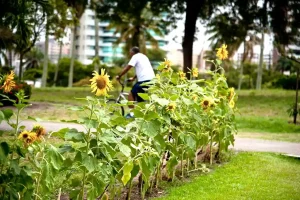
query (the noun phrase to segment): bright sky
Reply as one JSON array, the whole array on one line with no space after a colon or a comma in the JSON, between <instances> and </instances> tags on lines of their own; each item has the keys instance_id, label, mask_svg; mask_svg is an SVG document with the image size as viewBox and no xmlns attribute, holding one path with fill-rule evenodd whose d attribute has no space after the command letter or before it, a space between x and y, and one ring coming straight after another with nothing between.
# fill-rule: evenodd
<instances>
[{"instance_id":1,"label":"bright sky","mask_svg":"<svg viewBox=\"0 0 300 200\"><path fill-rule=\"evenodd\" d=\"M176 30L171 31L167 37L168 42L169 40L168 49L182 49L182 40L184 33L184 19L183 19L179 21L178 20L177 26L178 26ZM204 47L205 51L210 49L210 41L208 41L209 36L205 34L205 28L198 20L197 24L198 32L196 36L198 40L194 42L193 51L194 49L194 54L200 54L201 51ZM265 43L264 54L269 54L272 50L272 37L269 36L271 35L265 35ZM259 54L260 52L260 46L258 45L254 47L254 52ZM243 53L243 46L242 44L238 51L238 53ZM176 38L176 42L172 40L175 36ZM261 37L261 34L259 34L258 37Z\"/></svg>"}]
</instances>

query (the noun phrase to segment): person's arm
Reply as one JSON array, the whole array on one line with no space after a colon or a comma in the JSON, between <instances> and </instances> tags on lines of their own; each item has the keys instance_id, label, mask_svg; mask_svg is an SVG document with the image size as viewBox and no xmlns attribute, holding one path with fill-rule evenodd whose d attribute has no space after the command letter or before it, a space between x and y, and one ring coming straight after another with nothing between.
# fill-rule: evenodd
<instances>
[{"instance_id":1,"label":"person's arm","mask_svg":"<svg viewBox=\"0 0 300 200\"><path fill-rule=\"evenodd\" d=\"M116 78L118 80L119 79L131 69L133 67L131 65L127 65L122 71Z\"/></svg>"},{"instance_id":2,"label":"person's arm","mask_svg":"<svg viewBox=\"0 0 300 200\"><path fill-rule=\"evenodd\" d=\"M136 74L135 76L128 79L129 81L133 81L137 78Z\"/></svg>"}]
</instances>

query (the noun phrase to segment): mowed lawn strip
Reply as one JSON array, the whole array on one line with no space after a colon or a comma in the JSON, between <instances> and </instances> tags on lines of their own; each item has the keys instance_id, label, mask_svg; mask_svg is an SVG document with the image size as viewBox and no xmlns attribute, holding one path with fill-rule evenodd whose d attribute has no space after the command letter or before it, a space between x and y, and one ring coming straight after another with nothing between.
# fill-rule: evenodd
<instances>
[{"instance_id":1,"label":"mowed lawn strip","mask_svg":"<svg viewBox=\"0 0 300 200\"><path fill-rule=\"evenodd\" d=\"M167 195L157 199L164 200L196 200L201 199L205 200L212 199L214 200L218 199L227 200L240 199L271 200L291 200L300 199L300 160L269 153L249 153L243 152L233 157L230 162L222 166L218 167L212 172L206 175L199 176L191 180L191 182L185 183L178 186L167 186Z\"/></svg>"}]
</instances>

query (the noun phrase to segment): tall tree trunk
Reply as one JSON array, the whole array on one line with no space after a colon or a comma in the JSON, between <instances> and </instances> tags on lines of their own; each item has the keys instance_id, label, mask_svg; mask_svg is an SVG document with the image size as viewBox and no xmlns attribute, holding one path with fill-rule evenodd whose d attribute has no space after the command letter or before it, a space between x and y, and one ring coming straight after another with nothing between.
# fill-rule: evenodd
<instances>
[{"instance_id":1,"label":"tall tree trunk","mask_svg":"<svg viewBox=\"0 0 300 200\"><path fill-rule=\"evenodd\" d=\"M256 89L259 90L261 89L262 79L263 67L264 49L264 43L265 31L267 24L267 16L268 18L267 11L267 6L268 0L264 0L263 4L262 15L263 13L261 21L262 27L262 37L261 42L260 59L259 64L257 72Z\"/></svg>"},{"instance_id":2,"label":"tall tree trunk","mask_svg":"<svg viewBox=\"0 0 300 200\"><path fill-rule=\"evenodd\" d=\"M100 62L99 55L99 21L96 15L95 14L95 58L93 58L97 61L95 62L94 63L94 70L97 72L99 72L99 60ZM96 10L95 13L96 14Z\"/></svg>"},{"instance_id":3,"label":"tall tree trunk","mask_svg":"<svg viewBox=\"0 0 300 200\"><path fill-rule=\"evenodd\" d=\"M256 88L258 90L260 90L261 89L262 79L263 66L264 52L264 27L262 27L262 37L261 42L260 57L257 73Z\"/></svg>"},{"instance_id":4,"label":"tall tree trunk","mask_svg":"<svg viewBox=\"0 0 300 200\"><path fill-rule=\"evenodd\" d=\"M23 70L22 71L23 67L23 58L24 54L22 51L20 54L20 58L19 71L19 75L18 80L21 81L22 80L22 76Z\"/></svg>"},{"instance_id":5,"label":"tall tree trunk","mask_svg":"<svg viewBox=\"0 0 300 200\"><path fill-rule=\"evenodd\" d=\"M8 51L9 53L9 67L13 68L12 67L12 50L10 47Z\"/></svg>"},{"instance_id":6,"label":"tall tree trunk","mask_svg":"<svg viewBox=\"0 0 300 200\"><path fill-rule=\"evenodd\" d=\"M244 51L240 65L240 73L238 86L238 90L240 90L242 85L243 77L243 69L246 58L246 39L244 39Z\"/></svg>"},{"instance_id":7,"label":"tall tree trunk","mask_svg":"<svg viewBox=\"0 0 300 200\"><path fill-rule=\"evenodd\" d=\"M48 57L49 41L49 35L47 25L46 26L45 43L44 56L43 71L42 78L41 87L46 87L47 83L48 69Z\"/></svg>"},{"instance_id":8,"label":"tall tree trunk","mask_svg":"<svg viewBox=\"0 0 300 200\"><path fill-rule=\"evenodd\" d=\"M186 0L186 15L185 24L184 37L182 45L183 49L183 62L184 60L183 67L183 71L188 75L186 76L190 76L190 73L187 73L192 68L193 58L192 60L193 54L193 45L196 28L196 24L198 16L202 6L201 6L203 2L202 0Z\"/></svg>"},{"instance_id":9,"label":"tall tree trunk","mask_svg":"<svg viewBox=\"0 0 300 200\"><path fill-rule=\"evenodd\" d=\"M294 118L294 119L293 121L295 125L297 123L298 107L298 96L299 80L299 67L297 67L297 72L296 87L296 92L295 105L293 114Z\"/></svg>"},{"instance_id":10,"label":"tall tree trunk","mask_svg":"<svg viewBox=\"0 0 300 200\"><path fill-rule=\"evenodd\" d=\"M55 67L55 73L53 83L54 88L56 85L58 75L59 63L61 59L62 55L62 49L63 43L61 40L59 43L60 47L59 48L59 54L56 66Z\"/></svg>"},{"instance_id":11,"label":"tall tree trunk","mask_svg":"<svg viewBox=\"0 0 300 200\"><path fill-rule=\"evenodd\" d=\"M68 87L72 87L73 83L73 73L74 69L75 55L75 45L76 47L75 42L77 41L75 41L77 30L76 24L73 28L72 41L71 60L69 72Z\"/></svg>"}]
</instances>

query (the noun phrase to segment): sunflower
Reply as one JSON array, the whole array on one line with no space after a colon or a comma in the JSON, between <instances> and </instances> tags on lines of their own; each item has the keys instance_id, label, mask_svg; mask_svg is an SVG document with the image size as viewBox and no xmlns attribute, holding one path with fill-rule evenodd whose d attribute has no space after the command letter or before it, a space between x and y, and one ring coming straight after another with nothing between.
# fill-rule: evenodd
<instances>
[{"instance_id":1,"label":"sunflower","mask_svg":"<svg viewBox=\"0 0 300 200\"><path fill-rule=\"evenodd\" d=\"M46 134L46 132L45 128L39 125L35 125L32 130L32 132L35 132L38 138L39 138L44 135Z\"/></svg>"},{"instance_id":2,"label":"sunflower","mask_svg":"<svg viewBox=\"0 0 300 200\"><path fill-rule=\"evenodd\" d=\"M174 111L176 107L176 106L175 102L170 102L172 103L169 103L166 109L168 111Z\"/></svg>"},{"instance_id":3,"label":"sunflower","mask_svg":"<svg viewBox=\"0 0 300 200\"><path fill-rule=\"evenodd\" d=\"M30 144L37 140L38 138L36 133L34 132L30 132L25 130L19 135L18 139L22 139L25 143Z\"/></svg>"},{"instance_id":4,"label":"sunflower","mask_svg":"<svg viewBox=\"0 0 300 200\"><path fill-rule=\"evenodd\" d=\"M206 109L214 105L214 100L210 98L207 98L203 99L203 101L201 103L202 108L205 109Z\"/></svg>"},{"instance_id":5,"label":"sunflower","mask_svg":"<svg viewBox=\"0 0 300 200\"><path fill-rule=\"evenodd\" d=\"M197 78L199 73L198 68L192 68L192 76L196 78L196 76Z\"/></svg>"},{"instance_id":6,"label":"sunflower","mask_svg":"<svg viewBox=\"0 0 300 200\"><path fill-rule=\"evenodd\" d=\"M158 82L159 81L161 80L160 74L156 74L156 78Z\"/></svg>"},{"instance_id":7,"label":"sunflower","mask_svg":"<svg viewBox=\"0 0 300 200\"><path fill-rule=\"evenodd\" d=\"M229 90L229 94L228 99L230 101L234 98L235 94L234 88L230 88Z\"/></svg>"},{"instance_id":8,"label":"sunflower","mask_svg":"<svg viewBox=\"0 0 300 200\"><path fill-rule=\"evenodd\" d=\"M220 48L217 48L217 52L216 56L221 60L226 60L224 59L228 58L228 56L227 45L223 44Z\"/></svg>"},{"instance_id":9,"label":"sunflower","mask_svg":"<svg viewBox=\"0 0 300 200\"><path fill-rule=\"evenodd\" d=\"M94 71L93 76L94 76L91 80L90 78L91 84L92 93L95 93L97 97L98 96L106 96L108 91L110 91L112 88L113 87L111 81L109 79L109 74L108 76L105 72L105 69L101 69L101 73L99 75L98 72Z\"/></svg>"},{"instance_id":10,"label":"sunflower","mask_svg":"<svg viewBox=\"0 0 300 200\"><path fill-rule=\"evenodd\" d=\"M178 73L179 76L181 80L185 80L186 78L186 73L184 73L184 72L180 70Z\"/></svg>"},{"instance_id":11,"label":"sunflower","mask_svg":"<svg viewBox=\"0 0 300 200\"><path fill-rule=\"evenodd\" d=\"M172 65L171 61L165 58L164 60L166 61L163 62L159 64L164 66L163 70L164 72L168 72L172 70L171 65Z\"/></svg>"},{"instance_id":12,"label":"sunflower","mask_svg":"<svg viewBox=\"0 0 300 200\"><path fill-rule=\"evenodd\" d=\"M14 80L13 80L15 75L13 71L11 71L11 73L7 75L6 75L4 84L3 85L1 88L1 89L4 88L4 91L5 93L9 93L16 85Z\"/></svg>"},{"instance_id":13,"label":"sunflower","mask_svg":"<svg viewBox=\"0 0 300 200\"><path fill-rule=\"evenodd\" d=\"M193 93L192 98L194 101L197 101L198 97L198 95L194 94Z\"/></svg>"},{"instance_id":14,"label":"sunflower","mask_svg":"<svg viewBox=\"0 0 300 200\"><path fill-rule=\"evenodd\" d=\"M235 104L234 100L232 100L234 99L230 100L229 105L230 108L234 108Z\"/></svg>"}]
</instances>

